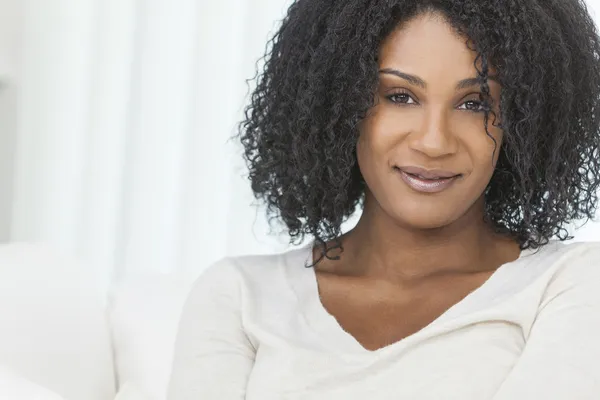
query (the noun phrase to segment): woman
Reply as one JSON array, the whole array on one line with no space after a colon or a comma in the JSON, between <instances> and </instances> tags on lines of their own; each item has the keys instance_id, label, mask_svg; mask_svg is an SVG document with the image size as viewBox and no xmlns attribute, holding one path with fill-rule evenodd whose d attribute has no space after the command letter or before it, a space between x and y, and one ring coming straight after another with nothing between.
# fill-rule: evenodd
<instances>
[{"instance_id":1,"label":"woman","mask_svg":"<svg viewBox=\"0 0 600 400\"><path fill-rule=\"evenodd\" d=\"M211 267L195 284L181 321L169 400L206 399L412 399L509 400L520 399L600 399L600 244L565 244L568 222L594 216L600 182L600 127L598 111L600 95L600 40L583 2L576 0L406 0L297 0L271 43L266 62L240 132L254 192L287 226L292 241L311 236L316 240L307 247L280 255L228 258ZM363 213L356 227L343 235L340 224L360 206Z\"/></svg>"}]
</instances>

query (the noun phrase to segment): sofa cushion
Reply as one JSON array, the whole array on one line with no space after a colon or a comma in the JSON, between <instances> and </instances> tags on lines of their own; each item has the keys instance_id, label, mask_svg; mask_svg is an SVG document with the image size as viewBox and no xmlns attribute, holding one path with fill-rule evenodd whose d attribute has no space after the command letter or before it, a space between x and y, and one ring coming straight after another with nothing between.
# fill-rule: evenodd
<instances>
[{"instance_id":1,"label":"sofa cushion","mask_svg":"<svg viewBox=\"0 0 600 400\"><path fill-rule=\"evenodd\" d=\"M23 400L64 400L64 398L24 378L5 366L0 366L0 399Z\"/></svg>"},{"instance_id":2,"label":"sofa cushion","mask_svg":"<svg viewBox=\"0 0 600 400\"><path fill-rule=\"evenodd\" d=\"M115 352L116 367L120 386L130 385L140 392L159 400L165 400L172 365L174 348L179 321L185 301L194 281L194 277L157 274L139 274L126 277L114 286L111 292L109 309Z\"/></svg>"},{"instance_id":3,"label":"sofa cushion","mask_svg":"<svg viewBox=\"0 0 600 400\"><path fill-rule=\"evenodd\" d=\"M110 338L105 309L105 296L88 267L43 245L27 244L6 244L0 246L0 334L0 363L9 367L25 379L52 391L68 400L112 400L115 395L114 371Z\"/></svg>"}]
</instances>

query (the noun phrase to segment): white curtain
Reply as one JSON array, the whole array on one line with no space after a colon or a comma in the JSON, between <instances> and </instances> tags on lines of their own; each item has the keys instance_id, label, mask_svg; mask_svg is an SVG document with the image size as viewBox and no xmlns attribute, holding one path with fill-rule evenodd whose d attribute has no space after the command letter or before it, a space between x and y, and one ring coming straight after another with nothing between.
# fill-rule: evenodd
<instances>
[{"instance_id":1,"label":"white curtain","mask_svg":"<svg viewBox=\"0 0 600 400\"><path fill-rule=\"evenodd\" d=\"M247 91L245 79L254 75L256 60L263 54L266 41L290 0L0 0L0 13L12 9L12 25L17 31L10 39L18 42L15 65L7 90L0 97L14 99L13 120L4 118L7 129L3 139L3 177L8 184L1 203L0 228L7 230L6 240L44 241L86 259L106 281L127 273L148 272L198 271L222 256L249 253L277 252L288 247L284 236L270 236L263 209L254 208L238 146L227 139L234 134ZM590 225L580 238L600 238L600 228Z\"/></svg>"},{"instance_id":2,"label":"white curtain","mask_svg":"<svg viewBox=\"0 0 600 400\"><path fill-rule=\"evenodd\" d=\"M227 254L277 251L287 246L285 240L268 236L262 210L254 210L237 145L228 138L234 134L247 90L245 80L253 75L257 58L263 53L265 40L286 8L285 0L220 0L28 0L21 3L23 19L21 39L15 168L10 217L10 240L45 241L81 257L93 264L107 279L127 272L197 270Z\"/></svg>"}]
</instances>

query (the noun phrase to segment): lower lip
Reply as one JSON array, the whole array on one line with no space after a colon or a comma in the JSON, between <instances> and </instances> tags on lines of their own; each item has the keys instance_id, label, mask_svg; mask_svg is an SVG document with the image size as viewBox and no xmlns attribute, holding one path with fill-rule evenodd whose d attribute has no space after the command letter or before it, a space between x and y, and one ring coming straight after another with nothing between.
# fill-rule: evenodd
<instances>
[{"instance_id":1,"label":"lower lip","mask_svg":"<svg viewBox=\"0 0 600 400\"><path fill-rule=\"evenodd\" d=\"M449 188L456 180L460 175L455 177L435 180L424 180L408 174L401 170L397 170L405 183L414 190L418 192L427 193L436 193L441 192Z\"/></svg>"}]
</instances>

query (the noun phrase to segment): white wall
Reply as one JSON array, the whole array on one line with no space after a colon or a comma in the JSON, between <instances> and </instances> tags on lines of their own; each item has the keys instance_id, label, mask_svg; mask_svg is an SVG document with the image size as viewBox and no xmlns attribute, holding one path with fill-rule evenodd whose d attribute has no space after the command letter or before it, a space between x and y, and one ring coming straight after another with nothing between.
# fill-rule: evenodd
<instances>
[{"instance_id":1,"label":"white wall","mask_svg":"<svg viewBox=\"0 0 600 400\"><path fill-rule=\"evenodd\" d=\"M276 251L273 240L261 234L253 237L254 219L264 217L252 209L246 181L239 178L239 149L228 142L240 117L246 91L245 79L253 74L256 59L262 54L267 33L284 11L286 1L223 0L216 2L193 0L14 0L9 6L22 9L24 19L16 25L23 39L8 41L21 51L19 74L11 81L19 85L18 108L9 112L20 122L5 140L5 151L14 154L14 161L6 157L3 183L14 179L14 193L5 192L3 227L6 239L21 241L43 241L92 262L98 269L116 270L118 274L143 270L166 272L201 268L227 254Z\"/></svg>"}]
</instances>

